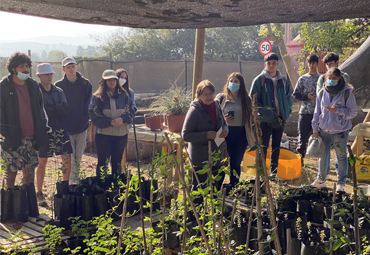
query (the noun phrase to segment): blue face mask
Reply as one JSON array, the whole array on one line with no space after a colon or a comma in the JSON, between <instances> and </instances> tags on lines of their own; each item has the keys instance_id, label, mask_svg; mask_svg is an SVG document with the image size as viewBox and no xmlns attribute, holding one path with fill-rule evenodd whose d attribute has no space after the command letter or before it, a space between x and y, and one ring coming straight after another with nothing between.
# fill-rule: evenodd
<instances>
[{"instance_id":1,"label":"blue face mask","mask_svg":"<svg viewBox=\"0 0 370 255\"><path fill-rule=\"evenodd\" d=\"M329 86L335 86L339 83L338 82L337 80L331 80L329 79L326 81Z\"/></svg>"},{"instance_id":2,"label":"blue face mask","mask_svg":"<svg viewBox=\"0 0 370 255\"><path fill-rule=\"evenodd\" d=\"M239 90L240 86L239 84L235 83L229 83L228 85L228 89L232 92L237 92Z\"/></svg>"},{"instance_id":3,"label":"blue face mask","mask_svg":"<svg viewBox=\"0 0 370 255\"><path fill-rule=\"evenodd\" d=\"M29 74L25 74L20 72L18 72L17 77L21 80L25 81L26 80L29 78Z\"/></svg>"}]
</instances>

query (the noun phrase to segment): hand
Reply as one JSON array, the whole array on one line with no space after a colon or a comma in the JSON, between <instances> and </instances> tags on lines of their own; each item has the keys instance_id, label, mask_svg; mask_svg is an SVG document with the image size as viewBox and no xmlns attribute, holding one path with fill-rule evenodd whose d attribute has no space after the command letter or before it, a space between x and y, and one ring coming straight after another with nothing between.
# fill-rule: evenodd
<instances>
[{"instance_id":1,"label":"hand","mask_svg":"<svg viewBox=\"0 0 370 255\"><path fill-rule=\"evenodd\" d=\"M231 122L232 120L233 122L234 117L231 115L226 114L225 117L227 123Z\"/></svg>"},{"instance_id":2,"label":"hand","mask_svg":"<svg viewBox=\"0 0 370 255\"><path fill-rule=\"evenodd\" d=\"M208 131L207 134L207 139L215 139L217 134L215 131Z\"/></svg>"},{"instance_id":3,"label":"hand","mask_svg":"<svg viewBox=\"0 0 370 255\"><path fill-rule=\"evenodd\" d=\"M120 117L115 119L111 122L112 125L118 127L122 125L123 123L122 117L121 119Z\"/></svg>"},{"instance_id":4,"label":"hand","mask_svg":"<svg viewBox=\"0 0 370 255\"><path fill-rule=\"evenodd\" d=\"M312 100L317 98L314 96L313 97L313 92L312 92L308 94L308 99Z\"/></svg>"},{"instance_id":5,"label":"hand","mask_svg":"<svg viewBox=\"0 0 370 255\"><path fill-rule=\"evenodd\" d=\"M320 137L319 136L319 132L315 132L317 133L313 133L313 137L316 138Z\"/></svg>"},{"instance_id":6,"label":"hand","mask_svg":"<svg viewBox=\"0 0 370 255\"><path fill-rule=\"evenodd\" d=\"M224 130L220 133L219 137L221 138L225 138L228 134L228 131Z\"/></svg>"},{"instance_id":7,"label":"hand","mask_svg":"<svg viewBox=\"0 0 370 255\"><path fill-rule=\"evenodd\" d=\"M336 113L337 109L337 106L336 105L332 105L332 107L331 108L327 106L326 107L327 110L332 113Z\"/></svg>"}]
</instances>

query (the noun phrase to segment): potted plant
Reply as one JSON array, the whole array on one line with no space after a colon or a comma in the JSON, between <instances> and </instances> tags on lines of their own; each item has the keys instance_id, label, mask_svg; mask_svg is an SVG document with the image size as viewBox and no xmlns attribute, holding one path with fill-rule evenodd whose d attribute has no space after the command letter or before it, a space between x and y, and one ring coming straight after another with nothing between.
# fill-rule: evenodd
<instances>
[{"instance_id":1,"label":"potted plant","mask_svg":"<svg viewBox=\"0 0 370 255\"><path fill-rule=\"evenodd\" d=\"M172 183L172 184L166 187L165 194L163 194L163 188L162 187L159 191L159 196L158 196L160 200L160 205L165 208L165 207L169 208L171 204L171 200L174 199L175 199L176 201L179 190L177 186ZM166 205L163 205L163 195L165 196Z\"/></svg>"},{"instance_id":2,"label":"potted plant","mask_svg":"<svg viewBox=\"0 0 370 255\"><path fill-rule=\"evenodd\" d=\"M151 104L151 107L158 107L158 111L163 114L164 114L167 121L168 128L170 132L181 132L182 128L185 118L185 116L189 108L191 101L191 91L187 91L183 88L179 87L174 83L170 88L159 96L158 99Z\"/></svg>"}]
</instances>

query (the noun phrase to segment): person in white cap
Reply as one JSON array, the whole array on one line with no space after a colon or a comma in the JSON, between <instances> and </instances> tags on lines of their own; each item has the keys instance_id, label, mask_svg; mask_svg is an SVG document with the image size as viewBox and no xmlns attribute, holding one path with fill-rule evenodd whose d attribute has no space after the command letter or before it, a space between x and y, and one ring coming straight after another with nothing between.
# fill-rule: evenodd
<instances>
[{"instance_id":1,"label":"person in white cap","mask_svg":"<svg viewBox=\"0 0 370 255\"><path fill-rule=\"evenodd\" d=\"M127 138L129 129L128 126L132 121L135 111L133 107L133 102L125 89L121 86L114 70L105 70L99 83L99 88L94 94L89 107L89 113L93 124L97 127L96 131L95 142L97 152L98 160L96 171L96 175L101 177L103 171L105 175L108 167L107 165L110 160L111 163L112 175L114 180L118 181L118 178L121 173L121 162L124 149L127 144Z\"/></svg>"},{"instance_id":2,"label":"person in white cap","mask_svg":"<svg viewBox=\"0 0 370 255\"><path fill-rule=\"evenodd\" d=\"M7 68L10 74L0 80L0 133L5 139L2 145L1 156L4 160L4 164L7 172L5 179L6 186L9 191L13 190L18 171L23 171L23 183L27 190L27 196L30 216L35 217L39 215L34 184L34 171L38 164L38 151L47 141L47 120L43 106L43 97L38 84L35 80L29 77L30 68L32 63L30 57L24 53L16 52L9 59L7 63ZM8 205L8 210L13 211L12 207Z\"/></svg>"},{"instance_id":3,"label":"person in white cap","mask_svg":"<svg viewBox=\"0 0 370 255\"><path fill-rule=\"evenodd\" d=\"M48 117L48 124L52 129L52 133L48 133L48 142L39 150L39 166L36 173L37 185L37 193L36 193L38 204L41 206L47 206L46 200L42 191L46 165L49 157L53 157L54 155L61 155L62 163L63 180L62 185L63 189L63 193L68 193L69 189L68 184L71 167L71 158L72 148L69 139L69 137L64 128L63 122L66 115L68 104L63 90L52 84L53 76L55 73L50 63L42 63L37 66L37 72L36 74L40 80L40 88L43 94L44 100L44 108Z\"/></svg>"},{"instance_id":4,"label":"person in white cap","mask_svg":"<svg viewBox=\"0 0 370 255\"><path fill-rule=\"evenodd\" d=\"M88 109L92 95L92 86L89 80L82 76L77 70L77 62L72 57L66 57L62 62L63 70L65 74L63 78L54 84L62 89L66 97L68 104L64 125L65 131L68 133L73 151L71 161L72 161L70 178L69 183L71 185L76 185L80 175L80 162L86 146L87 129L89 125L89 118Z\"/></svg>"}]
</instances>

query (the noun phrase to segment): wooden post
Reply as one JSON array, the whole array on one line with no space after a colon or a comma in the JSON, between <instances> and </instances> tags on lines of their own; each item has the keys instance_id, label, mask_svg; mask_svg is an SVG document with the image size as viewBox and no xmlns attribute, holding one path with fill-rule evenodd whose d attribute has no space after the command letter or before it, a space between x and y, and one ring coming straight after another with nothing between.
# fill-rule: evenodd
<instances>
[{"instance_id":1,"label":"wooden post","mask_svg":"<svg viewBox=\"0 0 370 255\"><path fill-rule=\"evenodd\" d=\"M121 217L120 231L119 236L117 251L116 255L122 254L120 252L120 251L122 240L123 227L125 223L126 207L127 207L128 195L130 183L130 176L131 174L130 169L128 172L127 179L125 195L125 201L124 199L123 209Z\"/></svg>"},{"instance_id":2,"label":"wooden post","mask_svg":"<svg viewBox=\"0 0 370 255\"><path fill-rule=\"evenodd\" d=\"M194 60L193 77L192 96L193 101L194 99L197 85L202 81L203 65L204 50L205 34L205 29L203 28L201 29L196 29L195 47Z\"/></svg>"},{"instance_id":3,"label":"wooden post","mask_svg":"<svg viewBox=\"0 0 370 255\"><path fill-rule=\"evenodd\" d=\"M109 55L109 57L110 69L113 69L113 61L112 52L110 52Z\"/></svg>"},{"instance_id":4,"label":"wooden post","mask_svg":"<svg viewBox=\"0 0 370 255\"><path fill-rule=\"evenodd\" d=\"M184 71L185 85L185 92L187 92L187 84L188 86L187 82L188 84L187 79L187 56L188 55L184 54L184 62L185 66L184 69L185 67Z\"/></svg>"},{"instance_id":5,"label":"wooden post","mask_svg":"<svg viewBox=\"0 0 370 255\"><path fill-rule=\"evenodd\" d=\"M125 168L127 161L127 144L126 147L125 146L121 162L121 173L124 173L125 172Z\"/></svg>"},{"instance_id":6,"label":"wooden post","mask_svg":"<svg viewBox=\"0 0 370 255\"><path fill-rule=\"evenodd\" d=\"M242 75L242 65L240 55L238 55L239 69L239 71Z\"/></svg>"},{"instance_id":7,"label":"wooden post","mask_svg":"<svg viewBox=\"0 0 370 255\"><path fill-rule=\"evenodd\" d=\"M247 236L246 243L245 254L249 254L248 253L250 238L250 233L252 221L254 205L255 201L256 193L256 186L255 184L252 198L252 202L250 210L249 220L248 223Z\"/></svg>"},{"instance_id":8,"label":"wooden post","mask_svg":"<svg viewBox=\"0 0 370 255\"><path fill-rule=\"evenodd\" d=\"M336 187L336 183L334 183L333 194L333 201L331 213L331 220L333 223L334 219L334 215L335 211L334 209L334 205L336 198L336 191L335 193ZM331 241L329 245L330 247L330 255L333 255L333 241ZM330 226L330 238L334 237L333 236L334 226Z\"/></svg>"},{"instance_id":9,"label":"wooden post","mask_svg":"<svg viewBox=\"0 0 370 255\"><path fill-rule=\"evenodd\" d=\"M348 145L347 144L348 151L350 155L351 160L352 158L353 165L351 166L352 170L353 190L354 196L353 203L354 201L353 207L354 205L354 223L355 227L354 231L355 237L355 254L358 255L359 255L359 252L361 243L359 233L359 229L358 212L357 189L358 191L357 182L357 177L355 169L355 159L350 146Z\"/></svg>"},{"instance_id":10,"label":"wooden post","mask_svg":"<svg viewBox=\"0 0 370 255\"><path fill-rule=\"evenodd\" d=\"M263 173L268 201L269 203L270 219L272 223L272 226L274 230L275 240L275 246L277 250L278 255L282 255L282 251L281 249L279 237L277 229L276 219L274 209L274 205L272 196L270 188L268 176L267 177L266 161L263 149L261 146L262 144L261 131L259 123L258 114L255 113L258 112L257 98L257 94L254 94L253 98L254 102L254 108L255 118L257 137L258 144L261 145L258 147L261 156ZM256 184L259 179L259 178L258 174L256 174ZM258 200L258 195L257 198Z\"/></svg>"}]
</instances>

